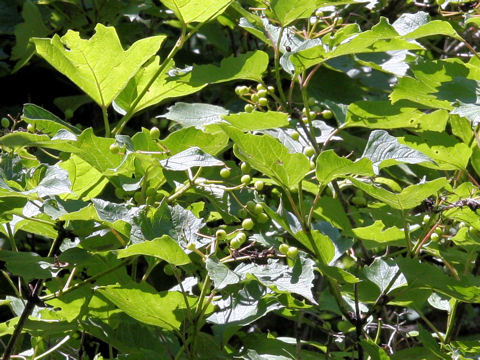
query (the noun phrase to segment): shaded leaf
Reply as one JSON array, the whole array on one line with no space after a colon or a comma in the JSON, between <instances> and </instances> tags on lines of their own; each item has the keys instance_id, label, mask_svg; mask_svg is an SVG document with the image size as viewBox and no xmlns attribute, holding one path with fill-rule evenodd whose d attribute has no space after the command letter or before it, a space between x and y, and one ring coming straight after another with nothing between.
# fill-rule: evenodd
<instances>
[{"instance_id":1,"label":"shaded leaf","mask_svg":"<svg viewBox=\"0 0 480 360\"><path fill-rule=\"evenodd\" d=\"M32 252L19 252L4 250L0 250L0 259L6 262L6 268L12 273L22 277L25 281L29 282L34 279L48 279L57 275L63 268L56 267L52 258L47 258L41 257L37 254Z\"/></svg>"},{"instance_id":2,"label":"shaded leaf","mask_svg":"<svg viewBox=\"0 0 480 360\"><path fill-rule=\"evenodd\" d=\"M21 117L23 121L34 125L36 129L48 135L53 136L58 133L59 130L64 129L74 134L80 134L80 130L76 127L69 124L59 118L50 112L36 105L26 103L23 107L23 112Z\"/></svg>"},{"instance_id":3,"label":"shaded leaf","mask_svg":"<svg viewBox=\"0 0 480 360\"><path fill-rule=\"evenodd\" d=\"M214 283L215 289L220 290L231 284L235 284L241 281L241 277L227 267L227 266L220 262L215 257L209 256L206 261L206 268L208 272L210 278Z\"/></svg>"},{"instance_id":4,"label":"shaded leaf","mask_svg":"<svg viewBox=\"0 0 480 360\"><path fill-rule=\"evenodd\" d=\"M396 164L398 162L414 164L425 162L433 162L433 160L421 152L413 149L406 145L400 144L398 140L383 130L373 130L370 135L362 157L372 160L374 172L378 174L379 170L383 163L388 161L388 165ZM383 166L387 166L384 163Z\"/></svg>"},{"instance_id":5,"label":"shaded leaf","mask_svg":"<svg viewBox=\"0 0 480 360\"><path fill-rule=\"evenodd\" d=\"M159 160L162 167L168 170L177 171L182 171L196 167L202 167L223 166L224 164L223 162L204 152L198 147L192 147L163 160Z\"/></svg>"}]
</instances>

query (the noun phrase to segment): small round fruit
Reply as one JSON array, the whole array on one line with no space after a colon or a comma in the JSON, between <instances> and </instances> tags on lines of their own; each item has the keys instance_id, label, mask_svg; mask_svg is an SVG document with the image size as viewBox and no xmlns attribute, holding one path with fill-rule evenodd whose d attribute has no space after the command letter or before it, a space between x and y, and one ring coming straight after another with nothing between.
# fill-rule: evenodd
<instances>
[{"instance_id":1,"label":"small round fruit","mask_svg":"<svg viewBox=\"0 0 480 360\"><path fill-rule=\"evenodd\" d=\"M266 97L268 93L269 92L265 89L261 89L263 90L259 90L257 93L260 98L266 98Z\"/></svg>"},{"instance_id":2,"label":"small round fruit","mask_svg":"<svg viewBox=\"0 0 480 360\"><path fill-rule=\"evenodd\" d=\"M266 213L262 212L263 213L258 214L256 218L256 221L261 224L267 223L269 219L268 215Z\"/></svg>"},{"instance_id":3,"label":"small round fruit","mask_svg":"<svg viewBox=\"0 0 480 360\"><path fill-rule=\"evenodd\" d=\"M239 249L242 245L241 241L240 241L236 238L234 238L230 243L230 247L236 250L237 249Z\"/></svg>"},{"instance_id":4,"label":"small round fruit","mask_svg":"<svg viewBox=\"0 0 480 360\"><path fill-rule=\"evenodd\" d=\"M269 94L273 94L275 92L275 88L273 86L269 86L267 87L267 91Z\"/></svg>"},{"instance_id":5,"label":"small round fruit","mask_svg":"<svg viewBox=\"0 0 480 360\"><path fill-rule=\"evenodd\" d=\"M363 190L357 189L355 192L355 196L364 197L365 194Z\"/></svg>"},{"instance_id":6,"label":"small round fruit","mask_svg":"<svg viewBox=\"0 0 480 360\"><path fill-rule=\"evenodd\" d=\"M228 168L222 168L220 171L220 176L225 179L230 177L231 175L231 170Z\"/></svg>"},{"instance_id":7,"label":"small round fruit","mask_svg":"<svg viewBox=\"0 0 480 360\"><path fill-rule=\"evenodd\" d=\"M246 174L241 177L241 183L245 185L246 185L250 184L251 180L251 176L247 174Z\"/></svg>"},{"instance_id":8,"label":"small round fruit","mask_svg":"<svg viewBox=\"0 0 480 360\"><path fill-rule=\"evenodd\" d=\"M319 18L323 17L324 15L323 11L321 9L317 9L315 12L315 16Z\"/></svg>"},{"instance_id":9,"label":"small round fruit","mask_svg":"<svg viewBox=\"0 0 480 360\"><path fill-rule=\"evenodd\" d=\"M254 186L257 191L259 191L263 190L264 186L264 182L261 180L257 180L256 182L255 180Z\"/></svg>"},{"instance_id":10,"label":"small round fruit","mask_svg":"<svg viewBox=\"0 0 480 360\"><path fill-rule=\"evenodd\" d=\"M290 136L293 140L297 141L299 139L300 135L297 131L295 131L291 133Z\"/></svg>"},{"instance_id":11,"label":"small round fruit","mask_svg":"<svg viewBox=\"0 0 480 360\"><path fill-rule=\"evenodd\" d=\"M355 196L351 199L352 204L362 207L367 205L367 202L365 197Z\"/></svg>"},{"instance_id":12,"label":"small round fruit","mask_svg":"<svg viewBox=\"0 0 480 360\"><path fill-rule=\"evenodd\" d=\"M4 128L8 128L10 125L10 121L7 117L3 117L1 120L1 126Z\"/></svg>"},{"instance_id":13,"label":"small round fruit","mask_svg":"<svg viewBox=\"0 0 480 360\"><path fill-rule=\"evenodd\" d=\"M290 248L288 244L282 243L279 247L280 254L281 253L285 255L287 255L289 248Z\"/></svg>"},{"instance_id":14,"label":"small round fruit","mask_svg":"<svg viewBox=\"0 0 480 360\"><path fill-rule=\"evenodd\" d=\"M430 215L426 214L425 214L422 221L424 223L428 223L430 219Z\"/></svg>"},{"instance_id":15,"label":"small round fruit","mask_svg":"<svg viewBox=\"0 0 480 360\"><path fill-rule=\"evenodd\" d=\"M292 259L298 256L298 248L293 246L291 246L288 248L287 255L286 253L287 257L288 257Z\"/></svg>"},{"instance_id":16,"label":"small round fruit","mask_svg":"<svg viewBox=\"0 0 480 360\"><path fill-rule=\"evenodd\" d=\"M163 269L164 273L169 276L173 276L174 274L174 269L172 265L170 264L166 264Z\"/></svg>"},{"instance_id":17,"label":"small round fruit","mask_svg":"<svg viewBox=\"0 0 480 360\"><path fill-rule=\"evenodd\" d=\"M250 200L248 202L247 200L246 206L248 210L248 211L252 212L256 211L255 210L256 203L254 201Z\"/></svg>"},{"instance_id":18,"label":"small round fruit","mask_svg":"<svg viewBox=\"0 0 480 360\"><path fill-rule=\"evenodd\" d=\"M247 217L248 215L248 211L243 208L239 209L239 210L237 214L238 217L242 219Z\"/></svg>"},{"instance_id":19,"label":"small round fruit","mask_svg":"<svg viewBox=\"0 0 480 360\"><path fill-rule=\"evenodd\" d=\"M256 87L257 91L266 90L266 88L263 84L259 83L258 83Z\"/></svg>"},{"instance_id":20,"label":"small round fruit","mask_svg":"<svg viewBox=\"0 0 480 360\"><path fill-rule=\"evenodd\" d=\"M316 165L314 161L310 161L309 164L310 170L312 170L316 168Z\"/></svg>"},{"instance_id":21,"label":"small round fruit","mask_svg":"<svg viewBox=\"0 0 480 360\"><path fill-rule=\"evenodd\" d=\"M250 218L247 218L242 221L242 228L248 231L253 229L255 225L254 221Z\"/></svg>"},{"instance_id":22,"label":"small round fruit","mask_svg":"<svg viewBox=\"0 0 480 360\"><path fill-rule=\"evenodd\" d=\"M120 147L118 143L115 142L110 145L109 149L112 154L118 154L120 150Z\"/></svg>"},{"instance_id":23,"label":"small round fruit","mask_svg":"<svg viewBox=\"0 0 480 360\"><path fill-rule=\"evenodd\" d=\"M436 234L441 235L443 234L443 230L442 228L437 226L434 231Z\"/></svg>"},{"instance_id":24,"label":"small round fruit","mask_svg":"<svg viewBox=\"0 0 480 360\"><path fill-rule=\"evenodd\" d=\"M27 127L27 131L31 133L35 132L35 126L32 124L28 124Z\"/></svg>"},{"instance_id":25,"label":"small round fruit","mask_svg":"<svg viewBox=\"0 0 480 360\"><path fill-rule=\"evenodd\" d=\"M254 108L255 107L251 104L246 104L244 108L244 111L248 113L249 113L253 112Z\"/></svg>"},{"instance_id":26,"label":"small round fruit","mask_svg":"<svg viewBox=\"0 0 480 360\"><path fill-rule=\"evenodd\" d=\"M66 119L71 119L73 117L74 113L73 109L69 108L65 110L64 114Z\"/></svg>"},{"instance_id":27,"label":"small round fruit","mask_svg":"<svg viewBox=\"0 0 480 360\"><path fill-rule=\"evenodd\" d=\"M150 134L151 138L155 140L160 138L160 132L159 128L154 126L150 130Z\"/></svg>"},{"instance_id":28,"label":"small round fruit","mask_svg":"<svg viewBox=\"0 0 480 360\"><path fill-rule=\"evenodd\" d=\"M217 240L222 241L226 239L227 235L226 231L223 229L219 229L217 230L215 235Z\"/></svg>"},{"instance_id":29,"label":"small round fruit","mask_svg":"<svg viewBox=\"0 0 480 360\"><path fill-rule=\"evenodd\" d=\"M242 162L240 166L242 173L247 174L251 171L251 167L248 163L244 162Z\"/></svg>"},{"instance_id":30,"label":"small round fruit","mask_svg":"<svg viewBox=\"0 0 480 360\"><path fill-rule=\"evenodd\" d=\"M247 237L245 233L244 232L240 232L234 237L237 238L241 241L242 244L246 241Z\"/></svg>"},{"instance_id":31,"label":"small round fruit","mask_svg":"<svg viewBox=\"0 0 480 360\"><path fill-rule=\"evenodd\" d=\"M440 235L434 232L434 233L431 234L430 239L433 241L438 241L440 237Z\"/></svg>"},{"instance_id":32,"label":"small round fruit","mask_svg":"<svg viewBox=\"0 0 480 360\"><path fill-rule=\"evenodd\" d=\"M263 211L263 206L261 204L257 203L256 203L254 207L253 212L257 215L261 214Z\"/></svg>"},{"instance_id":33,"label":"small round fruit","mask_svg":"<svg viewBox=\"0 0 480 360\"><path fill-rule=\"evenodd\" d=\"M258 103L262 106L267 106L268 104L268 99L264 97L260 97L258 101Z\"/></svg>"},{"instance_id":34,"label":"small round fruit","mask_svg":"<svg viewBox=\"0 0 480 360\"><path fill-rule=\"evenodd\" d=\"M303 151L306 156L309 157L313 156L315 153L315 149L311 146L306 146Z\"/></svg>"},{"instance_id":35,"label":"small round fruit","mask_svg":"<svg viewBox=\"0 0 480 360\"><path fill-rule=\"evenodd\" d=\"M327 109L326 109L321 112L322 117L326 120L329 120L333 118L333 114L331 110Z\"/></svg>"},{"instance_id":36,"label":"small round fruit","mask_svg":"<svg viewBox=\"0 0 480 360\"><path fill-rule=\"evenodd\" d=\"M315 105L316 101L315 98L311 97L309 97L308 101L308 105L311 106Z\"/></svg>"},{"instance_id":37,"label":"small round fruit","mask_svg":"<svg viewBox=\"0 0 480 360\"><path fill-rule=\"evenodd\" d=\"M251 100L256 103L257 103L259 99L259 97L257 93L255 93L251 95Z\"/></svg>"}]
</instances>

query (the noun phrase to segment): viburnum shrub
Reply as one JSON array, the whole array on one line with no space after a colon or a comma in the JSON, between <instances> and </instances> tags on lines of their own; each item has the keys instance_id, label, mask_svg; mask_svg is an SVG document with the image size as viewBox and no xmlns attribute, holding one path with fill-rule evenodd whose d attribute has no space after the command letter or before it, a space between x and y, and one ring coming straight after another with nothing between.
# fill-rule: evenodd
<instances>
[{"instance_id":1,"label":"viburnum shrub","mask_svg":"<svg viewBox=\"0 0 480 360\"><path fill-rule=\"evenodd\" d=\"M2 114L0 179L1 343L4 359L313 359L477 359L480 353L480 224L479 215L480 143L478 139L480 59L474 46L479 37L480 9L474 2L322 1L303 0L247 1L240 0L72 1L25 1L15 31L17 43L11 46L15 72L24 66L53 69L78 88L78 94L51 99L64 114L26 102L19 117Z\"/></svg>"}]
</instances>

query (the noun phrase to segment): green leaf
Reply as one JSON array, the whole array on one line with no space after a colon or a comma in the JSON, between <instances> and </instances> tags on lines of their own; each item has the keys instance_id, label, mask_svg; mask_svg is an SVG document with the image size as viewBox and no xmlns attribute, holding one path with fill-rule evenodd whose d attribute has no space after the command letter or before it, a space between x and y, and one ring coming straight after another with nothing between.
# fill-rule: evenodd
<instances>
[{"instance_id":1,"label":"green leaf","mask_svg":"<svg viewBox=\"0 0 480 360\"><path fill-rule=\"evenodd\" d=\"M215 257L209 256L206 261L206 268L208 272L209 277L214 283L215 289L220 290L231 284L235 284L241 281L241 277L227 267L227 266L220 262Z\"/></svg>"},{"instance_id":2,"label":"green leaf","mask_svg":"<svg viewBox=\"0 0 480 360\"><path fill-rule=\"evenodd\" d=\"M295 233L295 238L310 251L315 255L320 255L320 260L323 264L328 265L334 257L335 253L335 247L331 239L326 235L317 230L310 231L311 236L302 230L302 231Z\"/></svg>"},{"instance_id":3,"label":"green leaf","mask_svg":"<svg viewBox=\"0 0 480 360\"><path fill-rule=\"evenodd\" d=\"M472 276L463 276L459 281L448 275L438 267L427 263L422 263L415 259L405 258L397 258L396 261L398 265L408 282L409 287L415 288L431 289L441 294L444 294L464 302L475 303L480 301L480 281Z\"/></svg>"},{"instance_id":4,"label":"green leaf","mask_svg":"<svg viewBox=\"0 0 480 360\"><path fill-rule=\"evenodd\" d=\"M222 128L235 143L234 152L237 157L241 160L249 163L252 167L270 177L278 183L284 186L291 188L296 187L310 169L309 161L305 155L301 154L290 154L287 148L274 138L268 135L256 136L258 135L245 134L231 127L223 126Z\"/></svg>"},{"instance_id":5,"label":"green leaf","mask_svg":"<svg viewBox=\"0 0 480 360\"><path fill-rule=\"evenodd\" d=\"M98 292L103 295L120 309L133 318L143 323L160 327L167 330L178 330L186 315L186 307L184 295L179 292L171 291L158 292L151 286L143 282L144 283L132 283L128 285L112 285L97 289ZM187 296L191 306L193 303L193 299Z\"/></svg>"},{"instance_id":6,"label":"green leaf","mask_svg":"<svg viewBox=\"0 0 480 360\"><path fill-rule=\"evenodd\" d=\"M30 37L37 36L42 37L47 35L50 30L46 27L39 8L35 4L28 0L23 3L22 16L25 22L18 24L15 28L15 36L16 38L15 45L12 50L12 60L18 60L14 68L13 72L17 71L26 64L35 52L35 47L30 41Z\"/></svg>"},{"instance_id":7,"label":"green leaf","mask_svg":"<svg viewBox=\"0 0 480 360\"><path fill-rule=\"evenodd\" d=\"M164 5L173 11L179 20L186 24L194 22L205 22L213 19L225 11L232 1L233 0L160 0Z\"/></svg>"},{"instance_id":8,"label":"green leaf","mask_svg":"<svg viewBox=\"0 0 480 360\"><path fill-rule=\"evenodd\" d=\"M388 101L358 101L349 105L345 125L346 128L355 126L377 129L411 128L417 131L430 130L439 132L444 131L449 115L445 110L438 110L432 113L424 113L417 108L410 105L406 106L400 102L393 104Z\"/></svg>"},{"instance_id":9,"label":"green leaf","mask_svg":"<svg viewBox=\"0 0 480 360\"><path fill-rule=\"evenodd\" d=\"M188 83L175 80L175 78L169 75L169 70L175 65L172 60L158 76L145 94L133 108L133 105L138 101L138 97L148 84L160 68L159 57L155 56L140 69L115 99L113 104L116 111L123 115L129 112L133 114L141 110L159 103L167 99L179 97L194 93L200 90L208 84L204 83L193 85Z\"/></svg>"},{"instance_id":10,"label":"green leaf","mask_svg":"<svg viewBox=\"0 0 480 360\"><path fill-rule=\"evenodd\" d=\"M304 297L314 304L317 304L312 292L314 276L314 270L315 262L307 257L300 256L296 261L293 268L283 264L276 260L269 259L267 265L261 265L253 263L245 263L241 264L234 269L235 273L244 279L248 275L252 275L262 284L268 287L273 287L274 291L283 292L292 292L300 295Z\"/></svg>"},{"instance_id":11,"label":"green leaf","mask_svg":"<svg viewBox=\"0 0 480 360\"><path fill-rule=\"evenodd\" d=\"M243 131L250 131L261 130L284 127L284 126L288 126L288 114L280 112L272 111L263 112L255 111L251 113L245 112L223 116L222 118L237 128Z\"/></svg>"},{"instance_id":12,"label":"green leaf","mask_svg":"<svg viewBox=\"0 0 480 360\"><path fill-rule=\"evenodd\" d=\"M183 127L189 127L193 126L198 129L202 129L207 125L224 122L221 117L229 113L227 110L220 106L208 104L189 103L177 102L176 104L168 108L168 112L159 116L177 122Z\"/></svg>"},{"instance_id":13,"label":"green leaf","mask_svg":"<svg viewBox=\"0 0 480 360\"><path fill-rule=\"evenodd\" d=\"M193 70L185 75L175 79L176 81L194 86L202 86L209 84L221 83L234 80L249 80L257 82L262 82L262 75L267 69L269 58L266 52L260 50L256 50L234 56L230 56L226 58L222 59L219 66L211 64L199 65L193 65Z\"/></svg>"},{"instance_id":14,"label":"green leaf","mask_svg":"<svg viewBox=\"0 0 480 360\"><path fill-rule=\"evenodd\" d=\"M373 249L377 247L388 246L401 246L405 244L405 232L397 227L396 226L385 228L385 224L380 220L376 220L373 224L363 227L359 227L352 229L353 233L359 238L362 239L365 246L370 249Z\"/></svg>"},{"instance_id":15,"label":"green leaf","mask_svg":"<svg viewBox=\"0 0 480 360\"><path fill-rule=\"evenodd\" d=\"M436 194L441 189L448 186L448 181L444 178L440 178L427 182L408 186L399 193L393 193L383 188L365 183L354 178L349 178L353 185L367 193L369 195L377 199L395 209L404 210L412 209L422 203L422 201L428 197Z\"/></svg>"},{"instance_id":16,"label":"green leaf","mask_svg":"<svg viewBox=\"0 0 480 360\"><path fill-rule=\"evenodd\" d=\"M37 53L61 73L65 75L102 107L106 109L146 61L153 56L159 49L166 36L162 35L141 39L134 43L127 51L123 50L117 35L115 28L98 24L95 28L95 34L88 40L81 39L78 32L70 30L61 38L56 34L52 39L33 38Z\"/></svg>"},{"instance_id":17,"label":"green leaf","mask_svg":"<svg viewBox=\"0 0 480 360\"><path fill-rule=\"evenodd\" d=\"M24 121L35 126L35 130L36 129L48 135L53 136L57 134L59 130L63 129L68 131L74 134L80 134L80 130L76 127L69 124L65 122L50 112L36 105L26 103L28 104L24 104L23 111L21 118Z\"/></svg>"},{"instance_id":18,"label":"green leaf","mask_svg":"<svg viewBox=\"0 0 480 360\"><path fill-rule=\"evenodd\" d=\"M372 162L366 158L362 158L355 162L343 157L339 157L333 150L323 151L317 158L316 163L316 176L320 184L325 185L335 179L349 174L374 177L374 174L372 168Z\"/></svg>"},{"instance_id":19,"label":"green leaf","mask_svg":"<svg viewBox=\"0 0 480 360\"><path fill-rule=\"evenodd\" d=\"M432 335L419 324L418 326L419 338L422 344L432 353L438 358L446 360L451 358L442 352L440 346Z\"/></svg>"},{"instance_id":20,"label":"green leaf","mask_svg":"<svg viewBox=\"0 0 480 360\"><path fill-rule=\"evenodd\" d=\"M4 250L0 250L0 259L6 262L6 268L15 275L21 276L27 283L34 279L48 279L56 276L63 268L56 267L52 258L47 258L41 257L37 254L32 252L19 252Z\"/></svg>"},{"instance_id":21,"label":"green leaf","mask_svg":"<svg viewBox=\"0 0 480 360\"><path fill-rule=\"evenodd\" d=\"M68 160L58 163L60 167L68 172L71 184L71 189L72 193L66 198L88 200L97 196L104 188L108 184L108 179L102 175L102 173L76 155L72 154Z\"/></svg>"},{"instance_id":22,"label":"green leaf","mask_svg":"<svg viewBox=\"0 0 480 360\"><path fill-rule=\"evenodd\" d=\"M209 238L204 238L198 235L199 231L205 226L204 220L198 218L189 210L183 208L179 205L176 205L170 208L171 216L171 221L173 226L172 235L179 244L179 245L186 248L189 243L195 244L196 248L200 248L210 242ZM191 251L186 249L185 252L190 253Z\"/></svg>"},{"instance_id":23,"label":"green leaf","mask_svg":"<svg viewBox=\"0 0 480 360\"><path fill-rule=\"evenodd\" d=\"M70 194L71 192L71 183L68 176L68 172L63 169L57 165L52 166L48 166L44 176L39 183L35 188L26 192L27 193L37 193L39 197L43 197L55 195Z\"/></svg>"},{"instance_id":24,"label":"green leaf","mask_svg":"<svg viewBox=\"0 0 480 360\"><path fill-rule=\"evenodd\" d=\"M417 43L410 42L402 38L383 16L379 23L371 28L373 29L358 33L349 33L347 39L336 39L338 45L330 44L330 46L334 46L331 51L326 51L324 41L311 41L312 47L308 47L307 42L304 46L308 49L297 51L290 56L291 61L295 67L297 73L305 70L315 65L340 56L351 54L383 52L391 50L421 50L424 48ZM328 42L331 41L330 35L328 35Z\"/></svg>"},{"instance_id":25,"label":"green leaf","mask_svg":"<svg viewBox=\"0 0 480 360\"><path fill-rule=\"evenodd\" d=\"M190 259L175 241L168 235L164 235L161 237L150 241L146 241L132 245L124 249L118 250L117 255L118 258L122 258L139 255L144 255L156 257L175 265L184 265L190 263Z\"/></svg>"},{"instance_id":26,"label":"green leaf","mask_svg":"<svg viewBox=\"0 0 480 360\"><path fill-rule=\"evenodd\" d=\"M433 160L421 152L413 149L409 146L400 144L398 140L383 130L373 130L370 135L362 157L372 160L374 172L378 174L381 167L383 167L395 164L399 162L414 164L426 162L433 162Z\"/></svg>"},{"instance_id":27,"label":"green leaf","mask_svg":"<svg viewBox=\"0 0 480 360\"><path fill-rule=\"evenodd\" d=\"M210 128L205 131L199 130L193 127L189 127L173 132L165 139L161 141L161 144L165 146L172 154L176 154L191 147L196 146L206 153L214 155L218 154L227 146L229 138L225 133L219 129Z\"/></svg>"},{"instance_id":28,"label":"green leaf","mask_svg":"<svg viewBox=\"0 0 480 360\"><path fill-rule=\"evenodd\" d=\"M390 358L386 352L381 348L373 341L369 339L370 340L361 340L361 345L364 350L369 356L372 360L390 360Z\"/></svg>"},{"instance_id":29,"label":"green leaf","mask_svg":"<svg viewBox=\"0 0 480 360\"><path fill-rule=\"evenodd\" d=\"M194 167L203 167L224 166L223 162L204 152L198 147L192 147L163 160L160 160L160 164L167 170L176 171L184 171L190 169Z\"/></svg>"},{"instance_id":30,"label":"green leaf","mask_svg":"<svg viewBox=\"0 0 480 360\"><path fill-rule=\"evenodd\" d=\"M424 166L442 170L465 170L468 165L472 152L469 146L455 137L444 132L435 132L425 131L420 136L408 135L398 138L399 142L419 151L427 156L435 162L434 164L429 163L425 163ZM455 157L451 155L455 153Z\"/></svg>"},{"instance_id":31,"label":"green leaf","mask_svg":"<svg viewBox=\"0 0 480 360\"><path fill-rule=\"evenodd\" d=\"M269 3L269 11L273 17L279 21L282 26L287 26L294 21L298 19L310 17L319 6L322 1L302 0L295 1L289 0L274 0Z\"/></svg>"},{"instance_id":32,"label":"green leaf","mask_svg":"<svg viewBox=\"0 0 480 360\"><path fill-rule=\"evenodd\" d=\"M397 277L393 284L387 293L395 289L403 286L407 284L407 280L403 274L397 275L400 270L398 266L393 262L389 260L375 259L374 262L367 267L365 267L363 271L366 277L371 281L377 285L382 293L386 290L390 282L397 276Z\"/></svg>"}]
</instances>

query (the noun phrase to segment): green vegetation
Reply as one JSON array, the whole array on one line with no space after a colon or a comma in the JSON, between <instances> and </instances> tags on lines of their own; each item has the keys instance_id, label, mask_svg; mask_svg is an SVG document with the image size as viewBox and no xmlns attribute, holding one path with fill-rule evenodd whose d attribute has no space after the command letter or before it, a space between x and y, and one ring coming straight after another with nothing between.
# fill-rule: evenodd
<instances>
[{"instance_id":1,"label":"green vegetation","mask_svg":"<svg viewBox=\"0 0 480 360\"><path fill-rule=\"evenodd\" d=\"M472 1L176 0L15 0L2 3L0 70L5 97L0 105L0 345L4 359L243 359L248 360L373 359L478 359L480 352L480 156L479 126L480 58L476 48L480 34L480 5Z\"/></svg>"}]
</instances>

